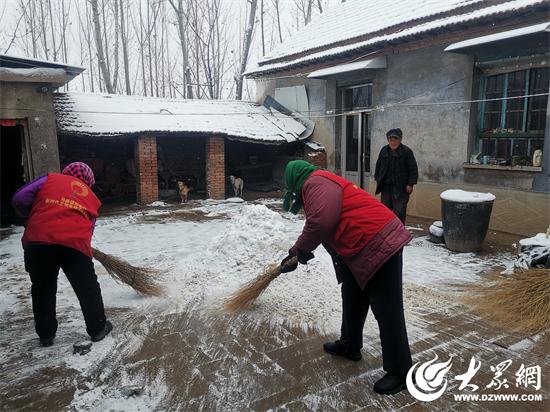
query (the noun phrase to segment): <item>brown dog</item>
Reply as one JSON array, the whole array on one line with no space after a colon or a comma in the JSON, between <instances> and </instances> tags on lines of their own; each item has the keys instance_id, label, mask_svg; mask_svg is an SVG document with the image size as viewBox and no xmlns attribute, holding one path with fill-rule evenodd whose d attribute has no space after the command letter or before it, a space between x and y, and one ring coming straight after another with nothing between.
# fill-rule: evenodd
<instances>
[{"instance_id":1,"label":"brown dog","mask_svg":"<svg viewBox=\"0 0 550 412\"><path fill-rule=\"evenodd\" d=\"M185 182L181 181L177 181L177 183L179 190L179 194L181 198L181 203L186 203L188 198L188 194L191 189L189 187Z\"/></svg>"}]
</instances>

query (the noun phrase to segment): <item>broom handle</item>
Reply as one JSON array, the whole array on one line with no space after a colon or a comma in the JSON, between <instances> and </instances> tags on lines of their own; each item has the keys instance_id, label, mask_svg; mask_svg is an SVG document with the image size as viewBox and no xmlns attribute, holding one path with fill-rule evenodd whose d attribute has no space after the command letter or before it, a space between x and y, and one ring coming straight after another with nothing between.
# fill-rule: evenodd
<instances>
[{"instance_id":1,"label":"broom handle","mask_svg":"<svg viewBox=\"0 0 550 412\"><path fill-rule=\"evenodd\" d=\"M284 265L280 265L280 270L289 266L291 266L299 262L297 256L294 256L286 262L285 263Z\"/></svg>"}]
</instances>

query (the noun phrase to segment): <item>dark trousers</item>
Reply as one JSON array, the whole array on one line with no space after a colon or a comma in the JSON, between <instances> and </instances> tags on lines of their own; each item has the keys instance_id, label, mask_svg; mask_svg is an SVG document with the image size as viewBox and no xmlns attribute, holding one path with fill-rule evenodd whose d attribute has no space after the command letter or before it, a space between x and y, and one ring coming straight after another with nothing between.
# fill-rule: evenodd
<instances>
[{"instance_id":1,"label":"dark trousers","mask_svg":"<svg viewBox=\"0 0 550 412\"><path fill-rule=\"evenodd\" d=\"M57 330L56 307L57 278L60 267L64 271L79 301L86 325L86 331L91 336L102 330L105 325L106 320L100 286L95 273L92 259L79 251L71 248L59 245L33 244L26 247L24 252L25 270L29 273L32 284L31 288L32 302L36 332L40 338L50 338L55 336Z\"/></svg>"},{"instance_id":2,"label":"dark trousers","mask_svg":"<svg viewBox=\"0 0 550 412\"><path fill-rule=\"evenodd\" d=\"M343 314L341 332L341 340L352 349L359 350L363 345L363 330L368 310L370 306L379 326L380 337L383 357L383 367L386 372L404 377L412 364L403 310L402 279L402 253L400 252L388 260L378 271L369 282L364 290L360 289L351 271L344 265L341 272L342 278L341 292L342 290Z\"/></svg>"},{"instance_id":3,"label":"dark trousers","mask_svg":"<svg viewBox=\"0 0 550 412\"><path fill-rule=\"evenodd\" d=\"M402 222L405 225L407 205L409 200L410 195L404 190L400 191L393 190L392 186L382 188L381 197L381 202L396 214Z\"/></svg>"}]
</instances>

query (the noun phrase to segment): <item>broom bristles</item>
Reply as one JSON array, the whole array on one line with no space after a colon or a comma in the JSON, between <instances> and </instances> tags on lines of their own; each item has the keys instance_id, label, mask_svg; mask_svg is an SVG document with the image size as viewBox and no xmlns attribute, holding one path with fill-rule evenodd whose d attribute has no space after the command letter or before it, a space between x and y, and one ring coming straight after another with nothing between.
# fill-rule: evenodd
<instances>
[{"instance_id":1,"label":"broom bristles","mask_svg":"<svg viewBox=\"0 0 550 412\"><path fill-rule=\"evenodd\" d=\"M264 273L247 283L234 293L224 302L224 307L227 312L237 312L249 307L268 286L275 279L281 274L281 266L278 264L272 264L265 269ZM288 262L289 265L296 263L297 259L295 257Z\"/></svg>"},{"instance_id":2,"label":"broom bristles","mask_svg":"<svg viewBox=\"0 0 550 412\"><path fill-rule=\"evenodd\" d=\"M103 253L97 249L92 248L94 258L99 261L106 270L115 280L128 285L141 294L149 296L160 296L164 294L164 289L153 280L155 273L152 269L134 266L123 260L117 257Z\"/></svg>"},{"instance_id":3,"label":"broom bristles","mask_svg":"<svg viewBox=\"0 0 550 412\"><path fill-rule=\"evenodd\" d=\"M471 289L473 295L465 298L466 302L472 305L474 312L503 327L520 332L535 333L546 331L550 328L550 269L530 269L499 278L495 281L489 284L474 285Z\"/></svg>"}]
</instances>

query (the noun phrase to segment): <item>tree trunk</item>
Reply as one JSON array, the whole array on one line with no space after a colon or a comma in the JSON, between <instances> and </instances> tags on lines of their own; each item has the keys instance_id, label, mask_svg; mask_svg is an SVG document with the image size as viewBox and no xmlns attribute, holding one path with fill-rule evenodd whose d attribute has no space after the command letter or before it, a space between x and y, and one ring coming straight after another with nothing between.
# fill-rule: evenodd
<instances>
[{"instance_id":1,"label":"tree trunk","mask_svg":"<svg viewBox=\"0 0 550 412\"><path fill-rule=\"evenodd\" d=\"M54 28L54 23L52 9L51 0L48 0L48 6L50 21L50 27L52 43L53 56L53 60L57 62L57 55L56 42Z\"/></svg>"},{"instance_id":2,"label":"tree trunk","mask_svg":"<svg viewBox=\"0 0 550 412\"><path fill-rule=\"evenodd\" d=\"M249 0L251 5L249 17L247 26L244 35L243 48L242 52L240 69L238 74L236 78L236 100L242 100L243 80L243 74L246 69L248 58L249 51L251 43L255 20L255 16L257 5L257 0Z\"/></svg>"},{"instance_id":3,"label":"tree trunk","mask_svg":"<svg viewBox=\"0 0 550 412\"><path fill-rule=\"evenodd\" d=\"M193 98L193 91L192 86L190 81L189 70L189 64L187 44L184 21L185 17L183 9L183 0L178 0L178 4L177 7L173 1L174 0L170 0L170 3L176 13L177 17L178 27L178 33L180 41L181 50L183 63L183 73L182 77L183 87L183 98Z\"/></svg>"},{"instance_id":4,"label":"tree trunk","mask_svg":"<svg viewBox=\"0 0 550 412\"><path fill-rule=\"evenodd\" d=\"M40 0L40 10L41 28L42 40L43 48L46 60L49 60L49 52L47 38L47 28L45 15L44 10L43 0Z\"/></svg>"},{"instance_id":5,"label":"tree trunk","mask_svg":"<svg viewBox=\"0 0 550 412\"><path fill-rule=\"evenodd\" d=\"M126 95L131 95L132 94L130 82L129 65L128 50L127 29L124 18L124 7L123 0L119 0L120 16L121 34L123 54L123 61L125 81Z\"/></svg>"},{"instance_id":6,"label":"tree trunk","mask_svg":"<svg viewBox=\"0 0 550 412\"><path fill-rule=\"evenodd\" d=\"M95 34L95 39L96 45L99 64L100 69L103 75L103 80L108 93L112 94L114 91L111 82L110 75L107 69L105 58L103 50L103 44L101 33L101 28L99 18L98 5L97 0L90 0L92 8L92 14L94 26Z\"/></svg>"},{"instance_id":7,"label":"tree trunk","mask_svg":"<svg viewBox=\"0 0 550 412\"><path fill-rule=\"evenodd\" d=\"M262 56L266 55L265 54L265 44L264 25L264 0L260 0L260 15L261 31L262 51Z\"/></svg>"},{"instance_id":8,"label":"tree trunk","mask_svg":"<svg viewBox=\"0 0 550 412\"><path fill-rule=\"evenodd\" d=\"M282 36L281 23L279 7L279 0L274 0L274 4L275 8L277 21L278 31L280 43L283 41Z\"/></svg>"}]
</instances>

